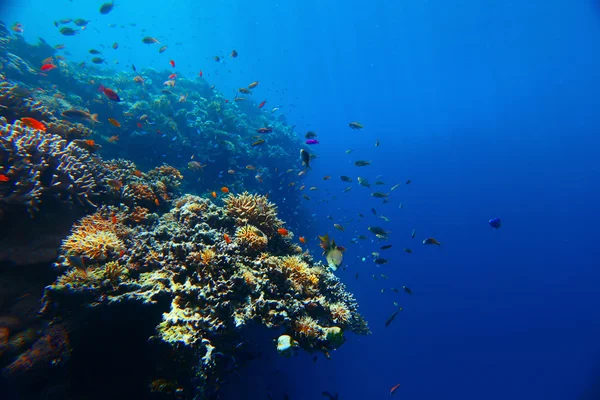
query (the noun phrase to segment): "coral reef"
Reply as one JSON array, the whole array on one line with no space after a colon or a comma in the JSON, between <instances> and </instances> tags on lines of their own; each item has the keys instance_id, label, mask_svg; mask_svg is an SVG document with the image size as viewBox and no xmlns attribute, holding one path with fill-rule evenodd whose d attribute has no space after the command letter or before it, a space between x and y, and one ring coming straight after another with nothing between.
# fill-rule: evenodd
<instances>
[{"instance_id":1,"label":"coral reef","mask_svg":"<svg viewBox=\"0 0 600 400\"><path fill-rule=\"evenodd\" d=\"M297 254L286 238L273 231L263 232L253 225L239 226L239 219L247 219L266 227L267 221L280 225L274 206L263 196L246 194L230 197L226 205L221 208L208 199L187 195L174 202L173 207L150 225L137 223L127 216L127 212L103 209L77 223L63 244L57 267L65 271L54 284L46 287L43 314L57 318L63 317L61 309L74 310L70 303L79 302L97 307L128 302L164 307L162 320L156 328L155 341L168 344L178 351L191 352L201 358L199 365L195 365L196 375L202 379L198 389L202 391L213 384L214 372L220 361L213 353L233 354L235 344L242 341L241 327L248 324L258 324L284 331L301 349L326 352L343 344L343 332L368 333L367 325L358 312L356 302L330 270L321 264L314 262L308 253ZM86 258L85 266L72 265L72 255ZM234 233L235 240L226 239L227 232ZM111 220L107 215L119 216Z\"/></svg>"},{"instance_id":2,"label":"coral reef","mask_svg":"<svg viewBox=\"0 0 600 400\"><path fill-rule=\"evenodd\" d=\"M277 206L269 201L266 197L255 194L251 194L245 192L239 195L230 194L227 198L224 199L226 205L227 213L235 218L238 225L252 224L268 234L271 234L283 225L282 221L277 218Z\"/></svg>"}]
</instances>

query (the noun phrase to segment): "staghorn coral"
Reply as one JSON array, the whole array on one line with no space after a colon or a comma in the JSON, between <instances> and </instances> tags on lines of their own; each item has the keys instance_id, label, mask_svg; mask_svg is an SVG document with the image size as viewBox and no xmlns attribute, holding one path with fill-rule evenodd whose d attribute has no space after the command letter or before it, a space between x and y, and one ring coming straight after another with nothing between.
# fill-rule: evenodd
<instances>
[{"instance_id":1,"label":"staghorn coral","mask_svg":"<svg viewBox=\"0 0 600 400\"><path fill-rule=\"evenodd\" d=\"M105 193L103 179L112 177L110 172L99 163L97 158L84 149L55 135L45 133L26 127L19 120L13 125L8 124L5 119L0 118L0 172L8 176L9 181L0 187L0 210L12 207L25 207L31 216L37 212L44 198L52 196L63 200L75 201L86 207L96 207L92 199Z\"/></svg>"},{"instance_id":2,"label":"staghorn coral","mask_svg":"<svg viewBox=\"0 0 600 400\"><path fill-rule=\"evenodd\" d=\"M207 199L187 195L173 202L173 208L151 225L136 224L127 217L119 218L118 225L131 224L120 237L127 250L116 259L107 257L83 271L71 268L45 290L43 313L48 317L55 313L60 317L63 304L78 301L98 307L108 304L131 302L161 307L163 319L156 327L155 340L201 361L193 367L199 380L198 393L204 393L217 376L222 357L214 357L215 352L231 356L235 354L235 346L242 340L240 327L253 323L272 328L279 327L294 338L300 347L308 351L326 352L343 344L343 332L369 333L366 323L357 311L356 302L336 276L320 263L315 263L309 254L297 255L283 239L269 240L253 225L237 226L238 220L230 216L227 206L219 207ZM88 216L74 228L74 233L81 226L91 226L95 229L112 229L103 217L107 211L97 213L94 221ZM248 236L260 241L263 252L249 252L240 244ZM223 232L236 230L235 241L228 243L223 237ZM90 255L102 258L104 253L93 250ZM64 245L62 259L72 250ZM119 239L119 230L112 230Z\"/></svg>"},{"instance_id":3,"label":"staghorn coral","mask_svg":"<svg viewBox=\"0 0 600 400\"><path fill-rule=\"evenodd\" d=\"M265 196L245 192L237 195L231 194L224 199L228 214L236 218L238 225L250 224L257 227L268 235L272 235L279 227L283 226L283 222L277 218L277 206L269 201Z\"/></svg>"}]
</instances>

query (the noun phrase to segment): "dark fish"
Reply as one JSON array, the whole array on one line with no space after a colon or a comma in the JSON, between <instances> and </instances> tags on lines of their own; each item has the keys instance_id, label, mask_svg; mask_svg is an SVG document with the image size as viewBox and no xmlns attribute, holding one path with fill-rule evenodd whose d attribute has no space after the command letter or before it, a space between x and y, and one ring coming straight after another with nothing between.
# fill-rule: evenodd
<instances>
[{"instance_id":1,"label":"dark fish","mask_svg":"<svg viewBox=\"0 0 600 400\"><path fill-rule=\"evenodd\" d=\"M300 152L301 159L303 164L304 165L308 168L310 168L310 155L307 150L301 149Z\"/></svg>"},{"instance_id":2,"label":"dark fish","mask_svg":"<svg viewBox=\"0 0 600 400\"><path fill-rule=\"evenodd\" d=\"M372 195L370 196L377 198L387 198L388 196L389 195L381 192L374 192L370 194Z\"/></svg>"},{"instance_id":3,"label":"dark fish","mask_svg":"<svg viewBox=\"0 0 600 400\"><path fill-rule=\"evenodd\" d=\"M358 122L354 121L355 122L351 122L348 124L350 128L355 130L358 129L362 129L364 128L363 125Z\"/></svg>"},{"instance_id":4,"label":"dark fish","mask_svg":"<svg viewBox=\"0 0 600 400\"><path fill-rule=\"evenodd\" d=\"M391 245L385 245L379 248L382 250L384 250L389 249L393 246Z\"/></svg>"},{"instance_id":5,"label":"dark fish","mask_svg":"<svg viewBox=\"0 0 600 400\"><path fill-rule=\"evenodd\" d=\"M436 240L435 238L430 237L423 240L423 244L428 245L436 245L441 246L441 243Z\"/></svg>"},{"instance_id":6,"label":"dark fish","mask_svg":"<svg viewBox=\"0 0 600 400\"><path fill-rule=\"evenodd\" d=\"M409 248L404 248L404 251L409 254L413 253L411 252L413 251Z\"/></svg>"},{"instance_id":7,"label":"dark fish","mask_svg":"<svg viewBox=\"0 0 600 400\"><path fill-rule=\"evenodd\" d=\"M406 181L405 184L407 185L411 183L412 182L410 179Z\"/></svg>"},{"instance_id":8,"label":"dark fish","mask_svg":"<svg viewBox=\"0 0 600 400\"><path fill-rule=\"evenodd\" d=\"M355 277L356 281L357 279L358 281L359 273L356 273Z\"/></svg>"},{"instance_id":9,"label":"dark fish","mask_svg":"<svg viewBox=\"0 0 600 400\"><path fill-rule=\"evenodd\" d=\"M87 25L90 21L82 19L77 19L74 21L75 25L82 27Z\"/></svg>"},{"instance_id":10,"label":"dark fish","mask_svg":"<svg viewBox=\"0 0 600 400\"><path fill-rule=\"evenodd\" d=\"M93 57L91 61L96 64L99 64L106 63L105 59L104 59L100 57Z\"/></svg>"},{"instance_id":11,"label":"dark fish","mask_svg":"<svg viewBox=\"0 0 600 400\"><path fill-rule=\"evenodd\" d=\"M406 286L402 286L402 289L407 293L410 295L412 295L412 293L411 289Z\"/></svg>"},{"instance_id":12,"label":"dark fish","mask_svg":"<svg viewBox=\"0 0 600 400\"><path fill-rule=\"evenodd\" d=\"M101 52L95 49L90 49L89 52L91 54L96 54L94 55L101 54Z\"/></svg>"},{"instance_id":13,"label":"dark fish","mask_svg":"<svg viewBox=\"0 0 600 400\"><path fill-rule=\"evenodd\" d=\"M167 50L168 46L166 45L162 46L159 50L159 54L162 53Z\"/></svg>"},{"instance_id":14,"label":"dark fish","mask_svg":"<svg viewBox=\"0 0 600 400\"><path fill-rule=\"evenodd\" d=\"M373 208L371 208L371 213L372 211L373 215L377 215L377 213L375 209Z\"/></svg>"},{"instance_id":15,"label":"dark fish","mask_svg":"<svg viewBox=\"0 0 600 400\"><path fill-rule=\"evenodd\" d=\"M73 36L77 34L78 34L78 32L68 27L62 27L59 32L63 35L68 36Z\"/></svg>"},{"instance_id":16,"label":"dark fish","mask_svg":"<svg viewBox=\"0 0 600 400\"><path fill-rule=\"evenodd\" d=\"M498 218L497 217L489 220L489 224L492 228L497 229L498 229L502 226L500 218Z\"/></svg>"},{"instance_id":17,"label":"dark fish","mask_svg":"<svg viewBox=\"0 0 600 400\"><path fill-rule=\"evenodd\" d=\"M352 178L351 178L347 176L340 176L340 179L345 182L352 182Z\"/></svg>"},{"instance_id":18,"label":"dark fish","mask_svg":"<svg viewBox=\"0 0 600 400\"><path fill-rule=\"evenodd\" d=\"M83 270L85 270L85 267L83 259L81 257L73 255L69 255L67 258L68 261L70 265L76 268Z\"/></svg>"},{"instance_id":19,"label":"dark fish","mask_svg":"<svg viewBox=\"0 0 600 400\"><path fill-rule=\"evenodd\" d=\"M28 89L24 87L19 86L15 86L10 92L10 94L18 98L27 98L32 96L32 92Z\"/></svg>"},{"instance_id":20,"label":"dark fish","mask_svg":"<svg viewBox=\"0 0 600 400\"><path fill-rule=\"evenodd\" d=\"M361 160L359 160L354 163L355 165L360 167L367 166L371 164L371 161Z\"/></svg>"},{"instance_id":21,"label":"dark fish","mask_svg":"<svg viewBox=\"0 0 600 400\"><path fill-rule=\"evenodd\" d=\"M135 73L137 71L135 65L132 64L132 69Z\"/></svg>"},{"instance_id":22,"label":"dark fish","mask_svg":"<svg viewBox=\"0 0 600 400\"><path fill-rule=\"evenodd\" d=\"M402 308L400 308L394 312L386 321L385 323L385 327L388 327L395 318L400 311L402 311Z\"/></svg>"},{"instance_id":23,"label":"dark fish","mask_svg":"<svg viewBox=\"0 0 600 400\"><path fill-rule=\"evenodd\" d=\"M106 3L102 4L99 10L100 13L104 15L105 15L111 12L114 6L114 1L109 2L111 3Z\"/></svg>"},{"instance_id":24,"label":"dark fish","mask_svg":"<svg viewBox=\"0 0 600 400\"><path fill-rule=\"evenodd\" d=\"M413 229L411 236L413 238L415 238L416 234L416 229Z\"/></svg>"},{"instance_id":25,"label":"dark fish","mask_svg":"<svg viewBox=\"0 0 600 400\"><path fill-rule=\"evenodd\" d=\"M159 43L159 41L155 38L147 36L142 39L142 42L145 44L150 44Z\"/></svg>"},{"instance_id":26,"label":"dark fish","mask_svg":"<svg viewBox=\"0 0 600 400\"><path fill-rule=\"evenodd\" d=\"M252 144L250 145L254 147L265 143L266 141L262 139L261 139L259 140L258 140L252 143Z\"/></svg>"},{"instance_id":27,"label":"dark fish","mask_svg":"<svg viewBox=\"0 0 600 400\"><path fill-rule=\"evenodd\" d=\"M368 227L368 230L374 234L379 235L387 236L389 233L382 228L380 227Z\"/></svg>"},{"instance_id":28,"label":"dark fish","mask_svg":"<svg viewBox=\"0 0 600 400\"><path fill-rule=\"evenodd\" d=\"M311 139L317 137L317 134L316 133L312 131L308 131L305 135L306 140L307 139Z\"/></svg>"},{"instance_id":29,"label":"dark fish","mask_svg":"<svg viewBox=\"0 0 600 400\"><path fill-rule=\"evenodd\" d=\"M379 265L387 264L388 260L382 258L378 258L374 260L375 263Z\"/></svg>"}]
</instances>

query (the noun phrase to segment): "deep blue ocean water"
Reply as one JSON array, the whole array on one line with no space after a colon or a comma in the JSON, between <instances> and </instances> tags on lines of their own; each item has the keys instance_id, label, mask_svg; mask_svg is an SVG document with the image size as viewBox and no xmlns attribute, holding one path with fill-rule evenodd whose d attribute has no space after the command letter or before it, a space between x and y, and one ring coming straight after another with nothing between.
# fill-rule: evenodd
<instances>
[{"instance_id":1,"label":"deep blue ocean water","mask_svg":"<svg viewBox=\"0 0 600 400\"><path fill-rule=\"evenodd\" d=\"M346 270L337 272L360 303L374 334L364 337L351 336L329 361L302 354L287 360L273 355L257 361L254 369L242 371L223 388L225 398L264 398L268 386L275 398L318 399L323 391L338 392L340 399L387 399L391 386L402 384L394 396L403 399L600 399L600 270L598 237L600 193L600 116L598 96L600 92L600 2L551 0L487 2L475 1L324 1L282 2L121 0L109 15L99 16L100 0L3 1L1 17L9 26L18 21L25 26L24 38L33 43L41 36L51 44L66 43L73 61L89 60L88 48L104 45L108 60L118 59L120 66L167 68L170 58L176 61L179 73L195 76L199 70L226 95L254 80L261 81L260 94L270 106L281 105L286 118L301 133L316 129L321 144L305 185L322 189L311 194L315 199L302 214L316 217L290 222L307 231L328 232L345 247ZM355 184L347 194L338 175L363 176L374 182L379 174L388 187L402 182L386 205L370 196L370 191ZM85 35L61 37L51 22L65 18L91 19ZM390 229L392 249L381 252L366 227L376 225ZM140 42L148 34L169 43L169 51L161 55ZM236 48L240 58L216 64L211 58ZM383 324L394 310L394 300L405 308L389 327ZM495 232L486 222L493 217L501 217L503 227ZM374 250L390 261L379 267L371 261ZM429 235L443 243L440 248L420 244ZM357 120L366 127L361 132L348 129L348 122ZM373 160L372 165L361 169L352 164L359 159ZM411 287L413 296L389 290L404 285ZM364 233L370 239L353 245L350 239ZM310 237L311 249L319 255L318 239ZM116 40L121 45L117 57L109 47ZM346 226L345 233L334 229L334 222ZM324 183L325 174L335 178Z\"/></svg>"}]
</instances>

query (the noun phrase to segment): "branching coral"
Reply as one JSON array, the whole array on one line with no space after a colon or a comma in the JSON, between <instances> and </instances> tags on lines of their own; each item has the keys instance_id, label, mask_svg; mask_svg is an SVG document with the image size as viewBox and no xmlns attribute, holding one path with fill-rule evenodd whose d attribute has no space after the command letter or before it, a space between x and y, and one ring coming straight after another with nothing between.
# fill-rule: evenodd
<instances>
[{"instance_id":1,"label":"branching coral","mask_svg":"<svg viewBox=\"0 0 600 400\"><path fill-rule=\"evenodd\" d=\"M259 251L265 248L268 244L268 240L265 234L259 229L254 226L250 225L245 225L236 229L235 238L238 245L248 251Z\"/></svg>"},{"instance_id":2,"label":"branching coral","mask_svg":"<svg viewBox=\"0 0 600 400\"><path fill-rule=\"evenodd\" d=\"M245 192L237 195L231 194L224 199L228 214L236 218L238 225L250 224L257 227L268 235L272 235L279 227L283 226L283 222L277 218L277 206L269 201L265 196Z\"/></svg>"},{"instance_id":3,"label":"branching coral","mask_svg":"<svg viewBox=\"0 0 600 400\"><path fill-rule=\"evenodd\" d=\"M98 212L80 220L73 228L70 235L64 240L61 247L65 253L97 261L106 259L112 255L118 254L125 246L119 235L124 235L123 230L118 222L107 219Z\"/></svg>"},{"instance_id":4,"label":"branching coral","mask_svg":"<svg viewBox=\"0 0 600 400\"><path fill-rule=\"evenodd\" d=\"M42 121L51 121L56 120L51 111L39 101L34 100L28 90L15 84L5 81L0 82L0 117L4 117L11 123L18 119L25 117L33 118Z\"/></svg>"}]
</instances>

